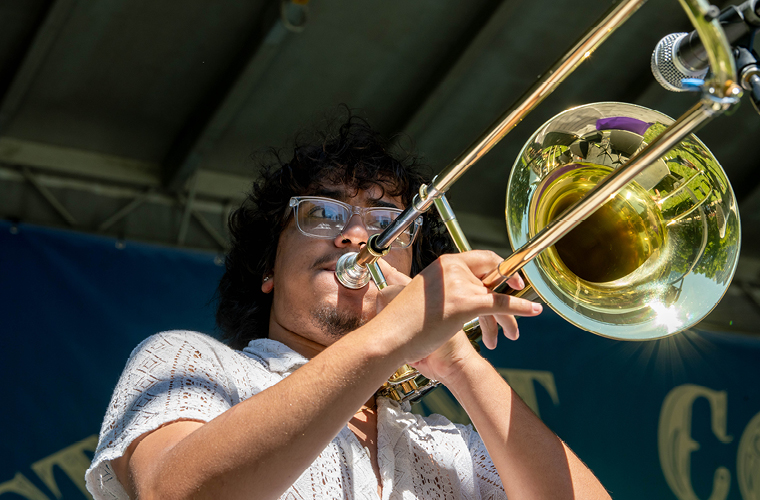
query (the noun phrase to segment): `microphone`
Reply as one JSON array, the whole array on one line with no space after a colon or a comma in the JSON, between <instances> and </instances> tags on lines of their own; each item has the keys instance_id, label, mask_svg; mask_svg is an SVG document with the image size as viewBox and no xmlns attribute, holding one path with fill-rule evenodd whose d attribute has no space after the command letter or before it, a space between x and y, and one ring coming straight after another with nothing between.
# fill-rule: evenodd
<instances>
[{"instance_id":1,"label":"microphone","mask_svg":"<svg viewBox=\"0 0 760 500\"><path fill-rule=\"evenodd\" d=\"M678 92L692 90L688 84L684 84L683 79L704 79L709 69L709 63L706 51L696 30L689 33L673 33L660 40L653 52L651 60L651 69L656 80L667 90ZM738 6L730 6L726 8L717 16L726 34L727 39L732 46L738 42L745 42L751 49L752 35L760 25L760 0L749 0Z\"/></svg>"},{"instance_id":2,"label":"microphone","mask_svg":"<svg viewBox=\"0 0 760 500\"><path fill-rule=\"evenodd\" d=\"M682 83L684 79L697 79L704 80L709 68L706 64L698 68L686 67L679 52L682 41L691 35L687 33L674 33L666 36L659 41L652 54L651 61L651 70L658 83L667 90L675 92L684 92L691 89Z\"/></svg>"}]
</instances>

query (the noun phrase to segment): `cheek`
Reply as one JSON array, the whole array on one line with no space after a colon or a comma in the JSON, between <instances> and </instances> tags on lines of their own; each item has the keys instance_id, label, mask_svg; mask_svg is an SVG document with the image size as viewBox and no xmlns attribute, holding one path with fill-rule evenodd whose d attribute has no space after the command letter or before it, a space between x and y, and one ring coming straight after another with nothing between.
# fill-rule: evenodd
<instances>
[{"instance_id":1,"label":"cheek","mask_svg":"<svg viewBox=\"0 0 760 500\"><path fill-rule=\"evenodd\" d=\"M292 220L290 225L284 229L279 238L275 256L273 269L275 276L283 277L289 273L292 269L298 269L303 265L301 261L306 258L303 250L305 246L303 242L299 240L297 231L293 226Z\"/></svg>"}]
</instances>

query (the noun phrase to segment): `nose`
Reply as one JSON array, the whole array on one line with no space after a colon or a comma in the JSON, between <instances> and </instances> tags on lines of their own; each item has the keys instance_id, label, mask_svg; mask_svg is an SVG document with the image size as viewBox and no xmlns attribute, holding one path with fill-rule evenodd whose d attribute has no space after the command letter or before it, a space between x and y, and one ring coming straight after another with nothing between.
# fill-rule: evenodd
<instances>
[{"instance_id":1,"label":"nose","mask_svg":"<svg viewBox=\"0 0 760 500\"><path fill-rule=\"evenodd\" d=\"M346 226L340 234L335 239L335 245L338 247L346 247L353 246L360 247L366 244L369 236L368 232L360 215L355 213L349 220Z\"/></svg>"}]
</instances>

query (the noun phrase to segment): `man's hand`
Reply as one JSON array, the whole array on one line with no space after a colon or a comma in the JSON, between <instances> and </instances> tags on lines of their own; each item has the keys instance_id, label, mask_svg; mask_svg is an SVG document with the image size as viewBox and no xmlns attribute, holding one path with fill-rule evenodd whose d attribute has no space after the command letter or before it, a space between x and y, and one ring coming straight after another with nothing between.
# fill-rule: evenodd
<instances>
[{"instance_id":1,"label":"man's hand","mask_svg":"<svg viewBox=\"0 0 760 500\"><path fill-rule=\"evenodd\" d=\"M501 258L492 252L484 251L474 251L463 254L456 254L443 256L422 273L417 280L422 281L425 296L424 303L424 323L431 328L438 322L441 336L449 332L449 337L431 353L411 361L412 365L427 377L444 382L466 365L471 356L478 356L462 331L453 335L467 320L479 315L484 344L490 349L495 348L498 336L498 324L502 326L506 337L514 340L519 336L515 315L534 316L541 312L541 306L522 299L492 293L482 285L481 279L501 262ZM402 292L413 280L381 260L380 265L389 284L379 295L378 311ZM517 274L508 283L512 288L520 289L525 285ZM484 309L495 314L481 314ZM437 334L425 336L437 338ZM453 325L458 329L450 331Z\"/></svg>"}]
</instances>

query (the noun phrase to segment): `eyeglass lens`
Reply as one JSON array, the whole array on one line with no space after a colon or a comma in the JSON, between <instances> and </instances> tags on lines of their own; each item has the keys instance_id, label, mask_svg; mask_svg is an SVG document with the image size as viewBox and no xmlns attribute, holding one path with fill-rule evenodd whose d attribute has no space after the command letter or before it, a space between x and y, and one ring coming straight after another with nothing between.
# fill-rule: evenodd
<instances>
[{"instance_id":1,"label":"eyeglass lens","mask_svg":"<svg viewBox=\"0 0 760 500\"><path fill-rule=\"evenodd\" d=\"M343 231L353 214L349 208L335 201L316 199L300 200L297 208L299 229L305 233L313 236L327 238L335 237ZM380 207L363 210L363 222L370 235L378 233L387 228L400 213L400 211ZM393 244L403 247L408 246L411 242L412 231L408 228Z\"/></svg>"}]
</instances>

